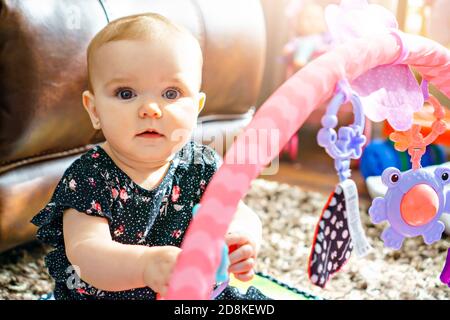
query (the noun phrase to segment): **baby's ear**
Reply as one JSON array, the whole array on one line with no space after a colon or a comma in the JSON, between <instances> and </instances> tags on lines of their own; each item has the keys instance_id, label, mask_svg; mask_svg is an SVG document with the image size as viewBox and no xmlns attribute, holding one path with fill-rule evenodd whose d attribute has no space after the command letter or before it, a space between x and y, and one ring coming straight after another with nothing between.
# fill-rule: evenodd
<instances>
[{"instance_id":1,"label":"baby's ear","mask_svg":"<svg viewBox=\"0 0 450 320\"><path fill-rule=\"evenodd\" d=\"M199 92L198 97L198 113L200 113L204 107L206 99L206 94L203 92Z\"/></svg>"},{"instance_id":2,"label":"baby's ear","mask_svg":"<svg viewBox=\"0 0 450 320\"><path fill-rule=\"evenodd\" d=\"M90 91L87 90L82 93L82 103L85 109L88 113L92 123L94 129L98 130L101 128L100 121L100 120L97 113L95 105L95 101L94 96Z\"/></svg>"}]
</instances>

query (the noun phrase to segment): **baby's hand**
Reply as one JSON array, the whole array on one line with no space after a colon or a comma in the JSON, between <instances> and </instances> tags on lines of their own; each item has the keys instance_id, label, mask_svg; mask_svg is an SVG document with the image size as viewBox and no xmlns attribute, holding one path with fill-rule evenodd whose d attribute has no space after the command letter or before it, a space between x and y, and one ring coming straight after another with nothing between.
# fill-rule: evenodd
<instances>
[{"instance_id":1,"label":"baby's hand","mask_svg":"<svg viewBox=\"0 0 450 320\"><path fill-rule=\"evenodd\" d=\"M158 293L162 296L165 296L167 292L169 281L171 275L178 257L182 250L180 248L173 246L164 246L160 247L153 247L154 251L149 252L144 269L144 283L154 291Z\"/></svg>"},{"instance_id":2,"label":"baby's hand","mask_svg":"<svg viewBox=\"0 0 450 320\"><path fill-rule=\"evenodd\" d=\"M254 275L254 267L256 262L256 258L257 254L256 245L250 238L250 237L242 232L235 232L226 234L225 241L230 250L229 258L230 262L230 265L228 269L229 272L234 274L237 279L243 281L248 281L252 279Z\"/></svg>"}]
</instances>

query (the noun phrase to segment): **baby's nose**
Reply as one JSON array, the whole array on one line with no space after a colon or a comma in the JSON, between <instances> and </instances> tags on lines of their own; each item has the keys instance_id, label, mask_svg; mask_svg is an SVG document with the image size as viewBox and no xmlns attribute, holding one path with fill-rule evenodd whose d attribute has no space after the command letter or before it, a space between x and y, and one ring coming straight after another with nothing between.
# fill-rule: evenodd
<instances>
[{"instance_id":1,"label":"baby's nose","mask_svg":"<svg viewBox=\"0 0 450 320\"><path fill-rule=\"evenodd\" d=\"M149 103L147 103L143 105L140 109L140 117L144 118L146 117L150 117L159 118L162 116L162 112L157 103L153 102Z\"/></svg>"},{"instance_id":2,"label":"baby's nose","mask_svg":"<svg viewBox=\"0 0 450 320\"><path fill-rule=\"evenodd\" d=\"M428 185L424 184L418 184L409 190L403 197L400 210L403 220L408 224L415 227L422 226L430 222L434 218L438 211L439 205L439 199L435 190Z\"/></svg>"}]
</instances>

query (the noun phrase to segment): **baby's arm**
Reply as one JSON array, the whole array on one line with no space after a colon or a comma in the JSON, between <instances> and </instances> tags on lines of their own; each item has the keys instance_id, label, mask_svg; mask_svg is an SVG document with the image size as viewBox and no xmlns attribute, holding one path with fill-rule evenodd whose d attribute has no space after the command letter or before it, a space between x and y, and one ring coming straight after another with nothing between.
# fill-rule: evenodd
<instances>
[{"instance_id":1,"label":"baby's arm","mask_svg":"<svg viewBox=\"0 0 450 320\"><path fill-rule=\"evenodd\" d=\"M89 216L78 212L73 209L65 210L63 221L63 231L67 257L72 264L79 267L81 279L95 287L107 291L119 291L148 286L155 291L165 295L169 278L179 253L181 249L173 246L151 247L139 245L127 245L112 241L107 220L100 217Z\"/></svg>"},{"instance_id":2,"label":"baby's arm","mask_svg":"<svg viewBox=\"0 0 450 320\"><path fill-rule=\"evenodd\" d=\"M252 279L254 274L254 267L256 263L256 258L262 242L262 225L260 220L254 212L241 201L225 237L225 241L230 248L230 252L229 256L230 264L228 271L234 274L236 278L242 281L248 281Z\"/></svg>"}]
</instances>

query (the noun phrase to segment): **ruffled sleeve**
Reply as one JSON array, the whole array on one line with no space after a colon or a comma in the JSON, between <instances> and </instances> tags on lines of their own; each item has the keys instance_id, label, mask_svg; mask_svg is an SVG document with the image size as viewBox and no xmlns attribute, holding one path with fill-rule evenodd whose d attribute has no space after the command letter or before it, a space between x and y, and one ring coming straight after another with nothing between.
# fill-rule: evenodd
<instances>
[{"instance_id":1,"label":"ruffled sleeve","mask_svg":"<svg viewBox=\"0 0 450 320\"><path fill-rule=\"evenodd\" d=\"M59 245L63 244L63 229L62 218L64 210L72 208L82 213L93 216L103 217L111 221L111 213L110 208L112 199L111 192L101 174L93 166L95 162L89 160L86 154L73 163L66 171L58 184L52 197L49 203L30 221L38 227L37 236L38 239L55 247Z\"/></svg>"}]
</instances>

